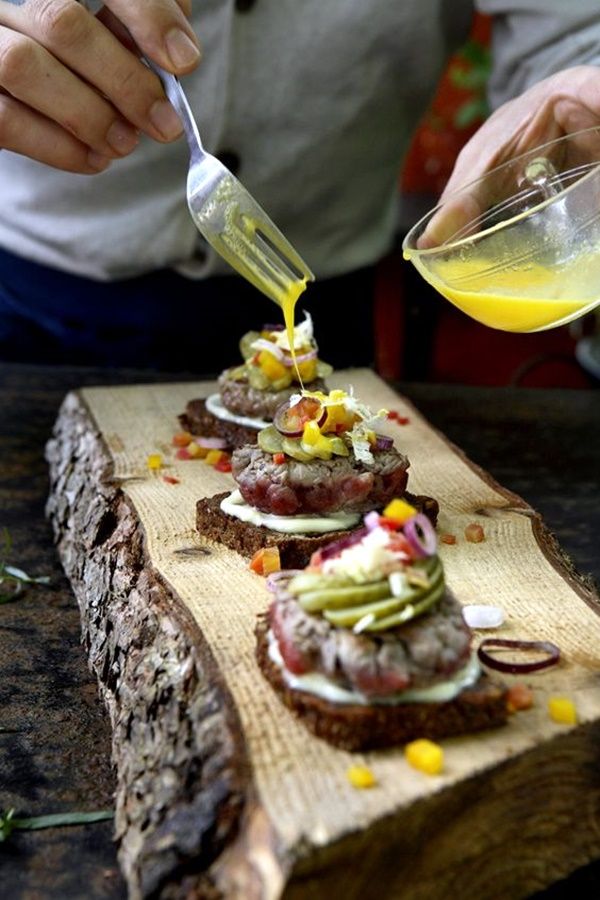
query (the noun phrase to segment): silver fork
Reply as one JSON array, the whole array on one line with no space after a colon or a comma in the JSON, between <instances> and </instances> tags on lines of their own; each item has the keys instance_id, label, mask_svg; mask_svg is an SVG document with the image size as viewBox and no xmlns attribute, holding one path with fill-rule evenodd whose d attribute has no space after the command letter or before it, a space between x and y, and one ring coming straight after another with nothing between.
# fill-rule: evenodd
<instances>
[{"instance_id":1,"label":"silver fork","mask_svg":"<svg viewBox=\"0 0 600 900\"><path fill-rule=\"evenodd\" d=\"M314 274L259 205L243 186L219 160L204 150L193 114L179 80L147 58L146 64L160 79L169 100L179 115L183 125L190 152L190 163L187 181L187 201L190 213L198 229L212 247L237 271L257 288L277 303L281 303L285 298L298 293L299 283L314 280Z\"/></svg>"}]
</instances>

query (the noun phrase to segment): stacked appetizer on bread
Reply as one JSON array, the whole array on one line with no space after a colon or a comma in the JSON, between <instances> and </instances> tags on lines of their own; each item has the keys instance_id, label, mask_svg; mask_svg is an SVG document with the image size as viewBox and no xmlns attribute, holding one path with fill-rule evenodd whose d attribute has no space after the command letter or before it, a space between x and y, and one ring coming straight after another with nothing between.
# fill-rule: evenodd
<instances>
[{"instance_id":1,"label":"stacked appetizer on bread","mask_svg":"<svg viewBox=\"0 0 600 900\"><path fill-rule=\"evenodd\" d=\"M352 751L391 746L417 738L438 738L470 732L502 724L507 717L506 690L481 673L460 605L445 585L443 569L436 552L436 536L429 520L404 501L394 500L382 516L372 512L365 517L363 528L316 551L305 571L276 573L267 582L275 596L266 615L260 617L257 626L257 659L262 672L285 703L312 732L339 747Z\"/></svg>"},{"instance_id":2,"label":"stacked appetizer on bread","mask_svg":"<svg viewBox=\"0 0 600 900\"><path fill-rule=\"evenodd\" d=\"M293 397L276 411L273 424L259 431L256 444L247 444L232 453L232 474L237 484L236 490L197 501L197 529L203 536L216 540L245 555L251 556L264 547L277 546L282 567L304 566L319 546L356 528L365 512L382 509L393 497L406 495L435 522L438 510L436 501L426 497L416 498L406 494L409 460L393 446L393 439L378 433L385 411L376 415L350 393L335 389L329 393L305 390Z\"/></svg>"},{"instance_id":3,"label":"stacked appetizer on bread","mask_svg":"<svg viewBox=\"0 0 600 900\"><path fill-rule=\"evenodd\" d=\"M194 399L188 403L185 412L179 417L182 427L195 436L223 438L229 446L236 447L255 442L258 431L272 422L277 409L299 390L300 380L309 390L325 390L325 379L333 369L318 358L318 350L314 337L312 319L306 312L304 321L294 328L294 355L284 325L265 325L261 332L252 331L245 334L240 341L240 350L244 363L227 369L218 378L218 391L205 399Z\"/></svg>"}]
</instances>

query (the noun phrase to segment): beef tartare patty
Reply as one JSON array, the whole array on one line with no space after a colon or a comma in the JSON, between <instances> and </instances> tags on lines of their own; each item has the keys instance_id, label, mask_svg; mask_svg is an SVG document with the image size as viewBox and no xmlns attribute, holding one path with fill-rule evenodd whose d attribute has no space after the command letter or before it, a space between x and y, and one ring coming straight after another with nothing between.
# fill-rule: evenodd
<instances>
[{"instance_id":1,"label":"beef tartare patty","mask_svg":"<svg viewBox=\"0 0 600 900\"><path fill-rule=\"evenodd\" d=\"M272 604L269 611L270 625L287 669L295 675L318 672L343 688L357 691L370 698L380 697L408 689L427 687L447 679L467 664L470 654L470 631L463 619L459 603L448 592L435 611L398 628L377 635L355 634L352 630L334 627L325 618L305 612L293 597L280 596Z\"/></svg>"},{"instance_id":2,"label":"beef tartare patty","mask_svg":"<svg viewBox=\"0 0 600 900\"><path fill-rule=\"evenodd\" d=\"M229 374L231 370L225 370L218 378L219 391L223 405L231 412L237 415L272 421L278 407L288 402L291 396L298 393L298 384L294 384L280 390L260 390L251 386L246 379L232 379ZM313 391L322 391L326 390L325 382L319 378L306 385L307 389Z\"/></svg>"},{"instance_id":3,"label":"beef tartare patty","mask_svg":"<svg viewBox=\"0 0 600 900\"><path fill-rule=\"evenodd\" d=\"M409 460L394 448L373 452L373 463L358 462L354 456L333 457L329 460L314 459L307 463L288 458L285 463L276 463L272 455L255 446L244 446L234 451L232 458L232 474L245 501L261 512L284 516L300 514L327 514L341 511L361 513L384 506L394 498L404 494L408 478Z\"/></svg>"}]
</instances>

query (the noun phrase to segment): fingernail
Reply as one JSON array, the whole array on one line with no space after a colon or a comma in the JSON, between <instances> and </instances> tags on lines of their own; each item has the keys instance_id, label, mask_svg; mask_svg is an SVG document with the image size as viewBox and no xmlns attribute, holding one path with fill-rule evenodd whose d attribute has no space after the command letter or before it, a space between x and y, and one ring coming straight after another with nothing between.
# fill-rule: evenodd
<instances>
[{"instance_id":1,"label":"fingernail","mask_svg":"<svg viewBox=\"0 0 600 900\"><path fill-rule=\"evenodd\" d=\"M100 172L106 169L110 165L113 160L112 159L94 151L90 151L87 156L88 165L95 171Z\"/></svg>"},{"instance_id":2,"label":"fingernail","mask_svg":"<svg viewBox=\"0 0 600 900\"><path fill-rule=\"evenodd\" d=\"M200 52L198 48L189 36L182 29L172 29L166 36L166 44L169 55L174 67L178 68L187 68L197 63L200 57Z\"/></svg>"},{"instance_id":3,"label":"fingernail","mask_svg":"<svg viewBox=\"0 0 600 900\"><path fill-rule=\"evenodd\" d=\"M134 149L138 142L139 138L136 130L122 121L116 120L111 125L106 135L106 139L109 145L120 155L125 155L129 153Z\"/></svg>"},{"instance_id":4,"label":"fingernail","mask_svg":"<svg viewBox=\"0 0 600 900\"><path fill-rule=\"evenodd\" d=\"M152 106L150 110L150 119L155 127L165 139L170 140L179 136L182 131L182 127L181 122L174 109L168 101L164 100L157 100Z\"/></svg>"}]
</instances>

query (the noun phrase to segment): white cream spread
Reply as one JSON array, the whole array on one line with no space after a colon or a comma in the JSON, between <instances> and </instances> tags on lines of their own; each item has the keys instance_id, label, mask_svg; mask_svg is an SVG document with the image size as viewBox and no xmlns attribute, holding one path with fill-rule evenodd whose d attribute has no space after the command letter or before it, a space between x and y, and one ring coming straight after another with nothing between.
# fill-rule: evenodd
<instances>
[{"instance_id":1,"label":"white cream spread","mask_svg":"<svg viewBox=\"0 0 600 900\"><path fill-rule=\"evenodd\" d=\"M475 652L472 653L467 664L449 679L426 688L410 689L380 698L369 698L359 692L340 687L324 675L319 673L309 673L301 675L295 675L288 670L281 655L277 641L270 629L268 635L268 651L271 661L281 669L286 683L290 688L312 694L332 703L367 705L393 705L401 703L440 703L452 700L464 689L476 683L480 675L480 666Z\"/></svg>"},{"instance_id":2,"label":"white cream spread","mask_svg":"<svg viewBox=\"0 0 600 900\"><path fill-rule=\"evenodd\" d=\"M315 515L281 516L263 513L246 503L237 489L222 500L220 507L222 511L245 522L249 522L258 526L262 526L281 533L294 534L324 533L351 528L359 522L361 515L352 513L336 513L325 516Z\"/></svg>"},{"instance_id":3,"label":"white cream spread","mask_svg":"<svg viewBox=\"0 0 600 900\"><path fill-rule=\"evenodd\" d=\"M223 405L220 394L214 393L206 398L205 403L206 409L214 416L222 420L229 421L242 426L256 429L257 431L269 426L271 423L261 419L247 416L242 416L231 412Z\"/></svg>"}]
</instances>

